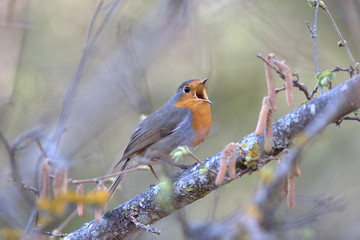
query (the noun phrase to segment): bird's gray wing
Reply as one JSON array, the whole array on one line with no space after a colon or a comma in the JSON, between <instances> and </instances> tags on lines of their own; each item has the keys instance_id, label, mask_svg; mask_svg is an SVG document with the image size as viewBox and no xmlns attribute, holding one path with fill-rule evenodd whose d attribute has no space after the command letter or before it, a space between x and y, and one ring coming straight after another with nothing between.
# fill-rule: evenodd
<instances>
[{"instance_id":1,"label":"bird's gray wing","mask_svg":"<svg viewBox=\"0 0 360 240\"><path fill-rule=\"evenodd\" d=\"M122 161L128 158L133 154L141 151L168 135L170 135L182 121L188 118L187 116L190 112L190 110L183 108L176 108L171 105L166 105L161 108L144 119L136 128L131 136L129 143L124 152L123 156L117 165Z\"/></svg>"}]
</instances>

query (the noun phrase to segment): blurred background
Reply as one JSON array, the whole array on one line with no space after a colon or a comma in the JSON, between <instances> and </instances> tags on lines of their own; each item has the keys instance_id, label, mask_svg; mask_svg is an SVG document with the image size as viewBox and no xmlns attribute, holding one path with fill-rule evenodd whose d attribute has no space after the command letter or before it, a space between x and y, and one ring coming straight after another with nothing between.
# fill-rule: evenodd
<instances>
[{"instance_id":1,"label":"blurred background","mask_svg":"<svg viewBox=\"0 0 360 240\"><path fill-rule=\"evenodd\" d=\"M307 1L265 0L226 0L220 1L152 0L124 1L104 1L94 22L91 35L88 39L88 50L84 67L59 146L59 153L54 160L54 167L68 167L70 178L77 179L91 178L104 175L125 147L134 128L138 124L141 114L149 114L164 105L183 81L194 78L207 78L208 95L212 103L213 129L206 141L196 149L195 154L202 159L217 153L229 142L236 141L254 131L263 96L267 94L263 62L255 55L273 53L299 75L311 92L316 83L312 39L304 20L313 24L315 8L309 8ZM80 0L76 1L4 0L0 2L0 130L9 143L18 146L15 156L20 175L26 183L38 188L40 160L41 153L33 138L39 138L46 152L50 154L54 149L54 135L64 100L80 60L88 28L97 5L96 1ZM360 125L355 122L344 122L341 127L329 126L301 158L302 177L296 181L296 206L290 211L283 202L283 210L287 215L297 217L313 207L313 197L331 196L343 199L346 203L346 210L319 217L305 228L311 232L309 239L358 239L360 235L360 209L357 202L360 196L357 184L359 161ZM260 181L256 173L233 182L186 208L186 217L190 224L194 221L220 220L250 204ZM25 228L31 211L11 179L10 160L3 143L0 143L0 227ZM336 21L354 56L358 61L360 50L360 3L355 0L327 0L326 4ZM337 66L346 67L351 63L344 48L337 48L338 37L324 11L319 10L318 29L318 48L319 66L322 71ZM127 176L109 206L114 207L148 188L157 181L150 172L135 172ZM160 237L145 232L140 239L183 239L181 228L174 214L153 225L161 231ZM295 90L295 108L287 107L283 91L278 96L278 110L275 114L275 120L288 113L307 100L302 93ZM69 233L93 218L93 211L90 207L85 218L76 217L63 231ZM165 177L179 170L170 167L155 166L158 175ZM334 86L349 78L347 73L337 73ZM96 184L86 184L86 189L92 189ZM193 164L193 159L186 159L185 164ZM276 87L281 87L283 82L279 79Z\"/></svg>"}]
</instances>

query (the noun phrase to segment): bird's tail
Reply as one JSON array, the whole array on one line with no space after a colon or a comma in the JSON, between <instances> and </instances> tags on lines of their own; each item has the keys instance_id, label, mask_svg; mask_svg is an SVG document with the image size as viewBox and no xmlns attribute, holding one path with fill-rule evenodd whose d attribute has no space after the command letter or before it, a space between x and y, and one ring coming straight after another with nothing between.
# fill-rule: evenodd
<instances>
[{"instance_id":1,"label":"bird's tail","mask_svg":"<svg viewBox=\"0 0 360 240\"><path fill-rule=\"evenodd\" d=\"M108 202L110 202L114 194L122 180L124 179L125 175L126 174L122 174L116 177L116 178L108 190L109 194L109 198ZM120 171L123 171L127 169L128 164L126 163L128 163L126 160L125 162L121 168Z\"/></svg>"}]
</instances>

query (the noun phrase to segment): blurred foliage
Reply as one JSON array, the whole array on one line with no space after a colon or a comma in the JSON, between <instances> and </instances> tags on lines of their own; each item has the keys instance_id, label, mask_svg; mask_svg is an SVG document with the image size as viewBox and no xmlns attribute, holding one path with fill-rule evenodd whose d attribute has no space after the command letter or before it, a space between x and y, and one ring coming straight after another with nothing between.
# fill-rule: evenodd
<instances>
[{"instance_id":1,"label":"blurred foliage","mask_svg":"<svg viewBox=\"0 0 360 240\"><path fill-rule=\"evenodd\" d=\"M142 0L132 1L105 1L94 26L90 50L61 143L59 156L55 161L56 165L70 167L69 177L79 179L103 175L124 149L132 130L138 123L140 114L148 114L160 107L172 96L179 84L188 79L208 77L208 95L213 103L212 108L214 124L212 134L194 153L201 159L218 152L231 141L237 141L247 134L254 131L263 96L266 94L264 63L256 57L257 53L267 54L273 52L289 66L293 72L299 72L301 81L311 89L316 85L312 40L304 20L313 21L314 9L309 7L306 1L269 0L181 1ZM11 9L0 8L0 39L7 37L8 48L0 48L0 64L12 62L11 67L0 74L0 129L11 144L25 132L35 129L42 131L39 136L46 151L52 148L52 135L56 126L64 98L69 87L81 55L87 29L96 6L96 1L51 1L29 0L21 15L14 15L8 23L5 18L12 14ZM312 224L317 239L351 238L359 234L360 211L356 204L360 195L354 180L358 174L360 150L358 146L360 139L358 123L344 121L340 127L330 126L301 159L302 178L297 181L297 195L329 195L344 196L348 201L348 208L342 213L323 218ZM212 210L216 218L224 217L251 202L258 181L255 173L221 188L217 208L213 209L214 193L188 207L188 219L204 220ZM26 204L10 180L10 166L7 153L1 143L0 147L1 165L0 225L12 228L25 227L29 217ZM330 0L325 2L340 28L355 58L359 60L360 46L360 32L357 23L360 17L360 4L355 0ZM338 38L325 13L320 10L318 26L318 53L320 70L330 69L337 65L347 67L350 63L344 49L337 47ZM20 173L27 184L38 187L39 149L34 142L29 142L15 154ZM149 183L157 183L150 173L129 173L110 207L126 200L149 187ZM180 227L173 215L154 225L163 232L158 239L181 239ZM278 95L278 110L274 115L275 120L290 111L283 92ZM295 215L307 208L309 202L300 197L295 209L287 214ZM71 231L94 216L88 214L86 219L75 218L64 231ZM170 167L154 167L162 176L178 170ZM295 92L295 108L306 100L301 92ZM348 74L339 72L333 86L346 79ZM15 10L22 7L20 1L15 1ZM144 234L141 239L152 239L151 234ZM282 87L282 81L278 79L276 87ZM90 189L94 186L89 184L86 188Z\"/></svg>"},{"instance_id":2,"label":"blurred foliage","mask_svg":"<svg viewBox=\"0 0 360 240\"><path fill-rule=\"evenodd\" d=\"M50 213L60 216L64 214L65 210L66 204L75 203L79 203L92 204L102 206L106 205L109 197L109 193L105 190L98 190L100 191L90 192L85 195L79 195L74 192L70 191L58 197L53 199L43 198L39 198L37 202L37 206L40 210L44 211L48 211Z\"/></svg>"}]
</instances>

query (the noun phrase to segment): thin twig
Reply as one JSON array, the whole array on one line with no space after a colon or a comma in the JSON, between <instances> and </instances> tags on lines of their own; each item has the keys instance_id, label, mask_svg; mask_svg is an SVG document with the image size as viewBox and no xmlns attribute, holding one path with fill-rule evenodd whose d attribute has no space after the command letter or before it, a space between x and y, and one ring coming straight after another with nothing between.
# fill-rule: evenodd
<instances>
[{"instance_id":1,"label":"thin twig","mask_svg":"<svg viewBox=\"0 0 360 240\"><path fill-rule=\"evenodd\" d=\"M209 210L206 219L209 221L215 221L215 215L219 206L220 200L220 196L222 195L220 189L216 190L213 195L213 200L210 201L210 207L208 208Z\"/></svg>"},{"instance_id":2,"label":"thin twig","mask_svg":"<svg viewBox=\"0 0 360 240\"><path fill-rule=\"evenodd\" d=\"M4 146L9 156L10 163L11 167L12 178L17 181L20 181L20 177L18 171L17 165L15 157L15 152L12 148L7 140L3 134L1 130L0 132L0 139Z\"/></svg>"},{"instance_id":3,"label":"thin twig","mask_svg":"<svg viewBox=\"0 0 360 240\"><path fill-rule=\"evenodd\" d=\"M34 187L31 186L23 182L20 182L20 184L22 188L22 189L30 191L34 193L36 194L34 195L38 195L39 194L39 190Z\"/></svg>"},{"instance_id":4,"label":"thin twig","mask_svg":"<svg viewBox=\"0 0 360 240\"><path fill-rule=\"evenodd\" d=\"M140 170L144 170L144 167L142 166L137 166L139 167L129 169L122 171L114 173L100 177L87 179L79 180L74 180L70 179L68 180L68 184L78 184L94 182L94 183L98 183L101 181L106 180L113 177L116 177L123 174Z\"/></svg>"},{"instance_id":5,"label":"thin twig","mask_svg":"<svg viewBox=\"0 0 360 240\"><path fill-rule=\"evenodd\" d=\"M292 75L297 79L293 80L293 84L295 88L296 87L305 94L305 95L308 101L309 100L313 97L311 96L310 96L306 86L305 84L300 82L300 77L298 73L298 72L292 74Z\"/></svg>"},{"instance_id":6,"label":"thin twig","mask_svg":"<svg viewBox=\"0 0 360 240\"><path fill-rule=\"evenodd\" d=\"M294 80L293 81L293 86L296 87L303 92L308 100L310 100L317 91L318 87L316 86L312 92L313 93L309 94L307 88L303 82L302 84L299 80L300 78L298 73L297 72L291 75L297 78ZM265 58L259 53L258 52L257 57L263 61L267 64L279 74L279 77L285 80L285 76L280 70L280 69L273 65ZM287 88L284 86L281 88L277 88L275 89L275 93L277 93L285 90Z\"/></svg>"},{"instance_id":7,"label":"thin twig","mask_svg":"<svg viewBox=\"0 0 360 240\"><path fill-rule=\"evenodd\" d=\"M349 74L351 78L354 74L355 69L354 69L350 64L348 68L343 68L339 66L334 67L331 71L332 72L336 72L345 71L349 73Z\"/></svg>"},{"instance_id":8,"label":"thin twig","mask_svg":"<svg viewBox=\"0 0 360 240\"><path fill-rule=\"evenodd\" d=\"M318 86L317 84L310 95L310 98L308 99L312 99L312 98L317 91L318 90Z\"/></svg>"},{"instance_id":9,"label":"thin twig","mask_svg":"<svg viewBox=\"0 0 360 240\"><path fill-rule=\"evenodd\" d=\"M48 235L52 237L57 237L62 238L67 236L69 234L55 234L51 232L41 232L44 234Z\"/></svg>"},{"instance_id":10,"label":"thin twig","mask_svg":"<svg viewBox=\"0 0 360 240\"><path fill-rule=\"evenodd\" d=\"M299 74L297 73L291 74L297 78L298 79L294 80L293 81L293 86L297 87L300 90L304 93L307 99L308 100L312 99L312 98L317 91L318 90L318 86L316 85L311 94L309 94L305 84L299 82ZM259 53L258 52L257 57L263 61L267 64L279 74L279 77L285 80L285 76L278 68L273 65L265 58ZM275 93L278 93L285 90L286 89L285 85L284 87L275 89Z\"/></svg>"},{"instance_id":11,"label":"thin twig","mask_svg":"<svg viewBox=\"0 0 360 240\"><path fill-rule=\"evenodd\" d=\"M0 133L0 140L3 144L8 154L11 168L11 173L13 180L21 187L17 188L19 191L23 196L29 206L31 206L33 205L33 201L32 200L26 193L27 192L22 191L22 187L20 183L22 182L22 179L19 173L18 168L16 161L15 155L15 151L11 146L3 134L1 130Z\"/></svg>"},{"instance_id":12,"label":"thin twig","mask_svg":"<svg viewBox=\"0 0 360 240\"><path fill-rule=\"evenodd\" d=\"M136 227L140 229L145 230L148 232L153 233L157 235L160 235L160 231L155 228L152 228L148 225L143 224L136 220L137 219L133 216L131 215L129 216L132 222L134 223Z\"/></svg>"},{"instance_id":13,"label":"thin twig","mask_svg":"<svg viewBox=\"0 0 360 240\"><path fill-rule=\"evenodd\" d=\"M113 5L109 6L108 4L105 8L108 8L107 14L106 15L101 22L93 36L93 37L89 45L89 52L91 52L100 37L102 33L105 29L106 25L110 22L110 19L113 14L113 13L122 1L122 5L123 4L127 1L116 0L111 3Z\"/></svg>"},{"instance_id":14,"label":"thin twig","mask_svg":"<svg viewBox=\"0 0 360 240\"><path fill-rule=\"evenodd\" d=\"M208 171L212 173L213 173L216 177L218 173L209 168L199 159L191 152L188 154L194 159L202 166L208 169Z\"/></svg>"},{"instance_id":15,"label":"thin twig","mask_svg":"<svg viewBox=\"0 0 360 240\"><path fill-rule=\"evenodd\" d=\"M320 71L318 63L317 48L317 27L318 13L319 5L320 1L317 1L315 11L314 24L312 29L308 21L305 21L306 25L307 25L311 34L311 36L313 39L313 43L314 59L316 68L316 72L317 74L321 72ZM318 88L317 84L316 86L312 92L311 96L310 100L311 99L313 95L317 92ZM322 89L320 89L320 94L322 94Z\"/></svg>"},{"instance_id":16,"label":"thin twig","mask_svg":"<svg viewBox=\"0 0 360 240\"><path fill-rule=\"evenodd\" d=\"M81 58L80 59L70 87L65 97L61 112L55 132L54 137L55 145L55 149L51 157L55 159L58 153L59 148L62 136L64 132L65 128L66 121L68 118L73 100L80 81L81 74L82 74L88 52L88 46L92 32L94 23L98 15L100 9L103 3L103 0L99 0L96 8L88 28L86 37L85 42L83 46Z\"/></svg>"},{"instance_id":17,"label":"thin twig","mask_svg":"<svg viewBox=\"0 0 360 240\"><path fill-rule=\"evenodd\" d=\"M318 89L318 88L317 84L310 95L305 84L300 82L299 79L299 74L297 73L295 73L291 75L296 77L295 81L294 79L293 82L293 86L298 88L298 89L304 93L307 99L308 100L312 99L312 98L317 91ZM285 75L276 67L274 66L265 58L264 58L260 53L256 56L265 62L267 64L279 74L280 78L285 79ZM285 90L287 88L284 86L281 88L276 88L275 91L276 94L280 92Z\"/></svg>"},{"instance_id":18,"label":"thin twig","mask_svg":"<svg viewBox=\"0 0 360 240\"><path fill-rule=\"evenodd\" d=\"M48 156L44 148L43 147L42 143L40 142L39 138L36 138L35 141L38 147L45 158L48 158Z\"/></svg>"},{"instance_id":19,"label":"thin twig","mask_svg":"<svg viewBox=\"0 0 360 240\"><path fill-rule=\"evenodd\" d=\"M285 90L287 88L284 86L281 88L276 88L275 91L276 94L280 92Z\"/></svg>"},{"instance_id":20,"label":"thin twig","mask_svg":"<svg viewBox=\"0 0 360 240\"><path fill-rule=\"evenodd\" d=\"M288 150L286 149L284 149L284 150L277 154L278 155L272 156L272 155L266 158L255 158L250 160L253 161L257 161L262 164L266 164L270 162L271 161L275 160L279 160L282 155L287 154L288 154Z\"/></svg>"},{"instance_id":21,"label":"thin twig","mask_svg":"<svg viewBox=\"0 0 360 240\"><path fill-rule=\"evenodd\" d=\"M236 178L239 178L245 174L250 172L251 173L250 171L252 170L249 168L247 168L244 170L239 171L236 175ZM230 180L225 178L225 180L229 180L227 181L228 183L229 181Z\"/></svg>"},{"instance_id":22,"label":"thin twig","mask_svg":"<svg viewBox=\"0 0 360 240\"><path fill-rule=\"evenodd\" d=\"M285 79L285 75L276 67L273 65L265 58L259 53L258 52L257 57L260 59L270 66L273 70L274 68L274 72L275 70L283 80Z\"/></svg>"},{"instance_id":23,"label":"thin twig","mask_svg":"<svg viewBox=\"0 0 360 240\"><path fill-rule=\"evenodd\" d=\"M341 123L345 120L351 120L360 122L360 117L352 117L347 116L343 117L336 122L336 125L339 126L340 126Z\"/></svg>"},{"instance_id":24,"label":"thin twig","mask_svg":"<svg viewBox=\"0 0 360 240\"><path fill-rule=\"evenodd\" d=\"M313 28L311 28L309 23L310 22L306 21L305 22L308 27L311 34L311 36L313 39L314 59L315 60L316 72L319 73L320 71L318 64L317 47L317 41L316 43L317 35L317 27L318 13L320 1L317 1L315 11L314 23Z\"/></svg>"},{"instance_id":25,"label":"thin twig","mask_svg":"<svg viewBox=\"0 0 360 240\"><path fill-rule=\"evenodd\" d=\"M54 229L53 232L62 232L62 231L70 222L76 215L77 217L77 211L75 210L76 211L72 211L72 213L60 224L58 228Z\"/></svg>"},{"instance_id":26,"label":"thin twig","mask_svg":"<svg viewBox=\"0 0 360 240\"><path fill-rule=\"evenodd\" d=\"M333 25L335 29L337 34L341 41L343 46L346 50L352 63L355 68L357 64L348 47L347 43L340 32L340 31L334 19L327 8L325 4L324 5L322 8L326 13L330 19L330 20ZM317 1L317 6L319 3L319 1ZM358 74L359 74L358 70L357 73Z\"/></svg>"},{"instance_id":27,"label":"thin twig","mask_svg":"<svg viewBox=\"0 0 360 240\"><path fill-rule=\"evenodd\" d=\"M33 208L33 209L30 216L24 231L24 237L30 230L30 228L31 230L33 226L33 222L34 224L36 220L38 215L38 211L37 208Z\"/></svg>"}]
</instances>

